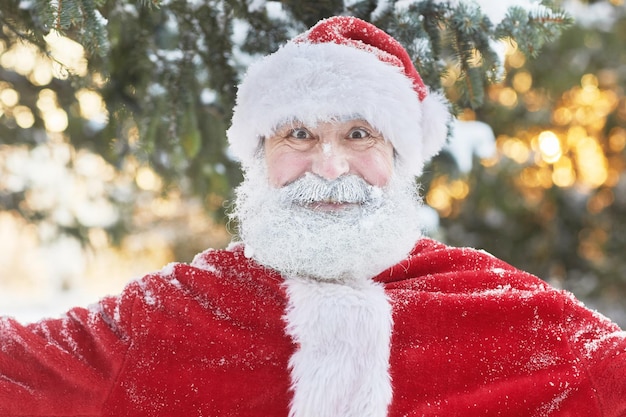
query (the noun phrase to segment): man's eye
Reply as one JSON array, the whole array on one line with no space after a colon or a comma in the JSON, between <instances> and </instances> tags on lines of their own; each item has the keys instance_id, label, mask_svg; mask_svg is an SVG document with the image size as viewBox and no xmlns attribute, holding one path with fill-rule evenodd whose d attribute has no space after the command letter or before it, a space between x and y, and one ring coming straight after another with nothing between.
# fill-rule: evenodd
<instances>
[{"instance_id":1,"label":"man's eye","mask_svg":"<svg viewBox=\"0 0 626 417\"><path fill-rule=\"evenodd\" d=\"M289 135L289 136L296 139L308 139L312 137L312 136L309 131L303 128L296 128L292 130L291 131Z\"/></svg>"},{"instance_id":2,"label":"man's eye","mask_svg":"<svg viewBox=\"0 0 626 417\"><path fill-rule=\"evenodd\" d=\"M371 135L369 131L363 128L356 128L351 130L348 136L351 139L362 139L370 137Z\"/></svg>"}]
</instances>

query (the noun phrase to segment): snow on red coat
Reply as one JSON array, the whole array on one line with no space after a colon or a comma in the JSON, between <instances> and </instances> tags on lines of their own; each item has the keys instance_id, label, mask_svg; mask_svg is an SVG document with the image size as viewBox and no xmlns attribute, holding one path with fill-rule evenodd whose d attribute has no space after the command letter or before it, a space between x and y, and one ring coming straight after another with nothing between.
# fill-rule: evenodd
<instances>
[{"instance_id":1,"label":"snow on red coat","mask_svg":"<svg viewBox=\"0 0 626 417\"><path fill-rule=\"evenodd\" d=\"M289 302L283 277L245 257L241 245L230 250L204 252L191 265L175 264L128 285L120 296L106 298L88 309L74 308L63 318L23 326L8 317L0 321L0 416L288 416L292 397L289 362L298 347L285 330L285 312ZM449 247L423 238L407 259L374 278L383 286L393 317L389 365L393 395L388 416L626 416L626 336L618 327L600 315L585 308L569 294L549 287L542 281L480 251Z\"/></svg>"}]
</instances>

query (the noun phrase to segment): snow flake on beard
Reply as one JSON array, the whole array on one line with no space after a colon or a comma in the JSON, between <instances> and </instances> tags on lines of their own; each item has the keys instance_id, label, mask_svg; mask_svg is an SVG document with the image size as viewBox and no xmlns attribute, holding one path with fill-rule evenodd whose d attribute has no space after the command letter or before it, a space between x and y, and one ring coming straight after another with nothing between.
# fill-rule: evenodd
<instances>
[{"instance_id":1,"label":"snow flake on beard","mask_svg":"<svg viewBox=\"0 0 626 417\"><path fill-rule=\"evenodd\" d=\"M238 221L239 237L246 246L246 253L261 264L281 272L286 278L296 276L320 280L350 282L367 280L405 258L421 236L421 224L418 210L421 204L412 178L393 177L388 185L383 188L371 186L359 177L349 176L330 182L309 173L290 185L277 189L269 185L264 160L260 159L246 172L244 182L237 188L234 209L230 216ZM316 202L349 203L347 207L339 210L315 210Z\"/></svg>"}]
</instances>

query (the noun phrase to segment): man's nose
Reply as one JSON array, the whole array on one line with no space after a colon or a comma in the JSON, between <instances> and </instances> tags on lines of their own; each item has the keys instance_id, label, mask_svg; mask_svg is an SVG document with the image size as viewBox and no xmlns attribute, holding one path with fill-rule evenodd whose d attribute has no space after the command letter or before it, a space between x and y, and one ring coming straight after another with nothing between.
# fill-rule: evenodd
<instances>
[{"instance_id":1,"label":"man's nose","mask_svg":"<svg viewBox=\"0 0 626 417\"><path fill-rule=\"evenodd\" d=\"M340 147L327 143L321 143L316 149L313 159L311 168L313 173L328 180L333 180L349 172L350 168L349 162L346 154Z\"/></svg>"}]
</instances>

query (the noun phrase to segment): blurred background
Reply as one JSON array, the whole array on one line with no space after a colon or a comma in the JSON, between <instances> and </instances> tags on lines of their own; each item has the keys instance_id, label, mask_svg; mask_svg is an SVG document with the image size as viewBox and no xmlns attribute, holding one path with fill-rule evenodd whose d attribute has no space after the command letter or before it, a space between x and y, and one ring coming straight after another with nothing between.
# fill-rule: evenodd
<instances>
[{"instance_id":1,"label":"blurred background","mask_svg":"<svg viewBox=\"0 0 626 417\"><path fill-rule=\"evenodd\" d=\"M86 2L75 0L55 3L4 0L0 14L0 307L0 313L28 321L60 314L73 305L87 305L107 294L119 292L127 282L174 261L188 262L203 249L225 247L230 240L225 212L241 173L226 149L225 134L234 101L235 87L249 62L324 17L345 12L374 22L404 42L426 82L447 95L460 122L445 151L429 165L419 183L431 214L427 221L428 234L449 244L481 248L570 292L626 327L626 8L621 0L519 6L524 2L352 1L249 1Z\"/></svg>"}]
</instances>

